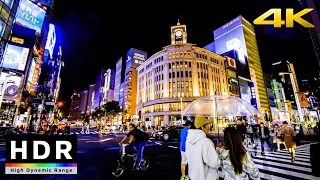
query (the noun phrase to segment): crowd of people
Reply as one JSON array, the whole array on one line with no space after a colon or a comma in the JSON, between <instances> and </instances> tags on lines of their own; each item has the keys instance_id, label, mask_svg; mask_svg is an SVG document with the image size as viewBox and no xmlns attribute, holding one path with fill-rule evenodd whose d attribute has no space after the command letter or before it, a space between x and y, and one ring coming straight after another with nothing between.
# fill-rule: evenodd
<instances>
[{"instance_id":1,"label":"crowd of people","mask_svg":"<svg viewBox=\"0 0 320 180\"><path fill-rule=\"evenodd\" d=\"M216 145L206 136L212 125L212 121L207 119L204 117L196 117L194 121L188 121L185 128L181 131L180 136L181 142L180 146L181 156L181 180L193 179L194 180L204 180L219 179L218 172L219 167L222 168L224 179L260 179L259 175L259 171L243 144L243 142L246 136L250 138L253 142L254 135L260 139L261 145L261 154L265 156L265 144L268 144L271 150L279 150L282 142L292 157L292 164L296 160L294 148L296 147L295 139L297 135L293 127L289 126L287 122L284 121L280 128L279 124L275 124L270 128L261 122L259 127L252 126L245 122L239 122L234 126L228 127L224 129L224 140ZM187 165L188 165L188 176L185 174ZM277 145L277 149L274 148L273 143Z\"/></svg>"}]
</instances>

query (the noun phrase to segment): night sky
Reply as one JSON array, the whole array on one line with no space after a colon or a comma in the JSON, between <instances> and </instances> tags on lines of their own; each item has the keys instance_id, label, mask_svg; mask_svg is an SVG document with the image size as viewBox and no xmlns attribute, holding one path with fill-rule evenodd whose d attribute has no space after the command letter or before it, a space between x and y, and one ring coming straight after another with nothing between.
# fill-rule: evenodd
<instances>
[{"instance_id":1,"label":"night sky","mask_svg":"<svg viewBox=\"0 0 320 180\"><path fill-rule=\"evenodd\" d=\"M96 76L100 69L104 68L106 69L110 68L115 69L115 62L132 47L146 51L149 57L170 43L170 27L177 24L177 14L179 14L180 24L187 24L188 42L196 44L200 47L207 45L213 41L213 31L239 15L242 15L251 22L260 15L271 8L294 8L296 12L300 11L300 7L297 1L293 0L263 1L235 1L225 0L219 3L210 0L211 6L207 2L209 1L190 1L193 3L185 3L188 1L172 1L168 2L160 1L147 1L148 3L140 3L133 1L126 3L123 1L106 1L103 5L95 1L85 3L76 1L60 0L62 1L55 1L53 20L56 26L57 31L58 43L62 45L63 59L65 66L62 72L62 81L60 97L64 99L69 99L74 90L84 90L88 88L90 84L94 84ZM274 29L271 27L256 26L256 33L263 69L266 72L273 71L269 66L274 62L281 60L287 60L295 65L298 81L311 75L315 70L318 65L309 34L308 30L297 24L294 29Z\"/></svg>"}]
</instances>

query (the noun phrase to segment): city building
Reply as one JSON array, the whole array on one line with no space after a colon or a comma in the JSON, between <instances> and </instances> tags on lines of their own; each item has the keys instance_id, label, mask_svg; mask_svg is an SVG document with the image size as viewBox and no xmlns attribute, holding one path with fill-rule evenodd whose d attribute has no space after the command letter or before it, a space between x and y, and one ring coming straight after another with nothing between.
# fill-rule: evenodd
<instances>
[{"instance_id":1,"label":"city building","mask_svg":"<svg viewBox=\"0 0 320 180\"><path fill-rule=\"evenodd\" d=\"M309 120L311 121L314 120L319 120L320 116L319 111L319 100L320 90L319 92L320 86L319 79L315 77L310 77L301 81L300 90L303 92L305 92L308 99L309 104L308 111Z\"/></svg>"},{"instance_id":2,"label":"city building","mask_svg":"<svg viewBox=\"0 0 320 180\"><path fill-rule=\"evenodd\" d=\"M104 69L100 70L100 71L96 77L95 90L94 96L93 109L91 110L94 110L103 105L104 93L105 77L106 72L107 74L107 70Z\"/></svg>"},{"instance_id":3,"label":"city building","mask_svg":"<svg viewBox=\"0 0 320 180\"><path fill-rule=\"evenodd\" d=\"M86 113L86 109L88 100L88 90L85 90L80 92L80 97L79 110L81 114L82 115Z\"/></svg>"},{"instance_id":4,"label":"city building","mask_svg":"<svg viewBox=\"0 0 320 180\"><path fill-rule=\"evenodd\" d=\"M0 27L1 25L0 32L0 38L1 36L0 45L0 50L1 54L3 53L5 46L8 41L12 31L13 27L14 20L16 15L20 0L1 0L0 4L2 8L1 7L0 16ZM23 41L23 39L17 38L13 38L12 42L13 41Z\"/></svg>"},{"instance_id":5,"label":"city building","mask_svg":"<svg viewBox=\"0 0 320 180\"><path fill-rule=\"evenodd\" d=\"M124 82L120 84L119 97L119 105L122 110L124 107L124 89L125 83Z\"/></svg>"},{"instance_id":6,"label":"city building","mask_svg":"<svg viewBox=\"0 0 320 180\"><path fill-rule=\"evenodd\" d=\"M115 80L115 70L108 69L105 74L104 76L105 76L103 92L104 96L103 99L104 103L109 102L114 100L114 96Z\"/></svg>"},{"instance_id":7,"label":"city building","mask_svg":"<svg viewBox=\"0 0 320 180\"><path fill-rule=\"evenodd\" d=\"M122 74L124 68L123 67L123 58L121 57L116 63L116 70L115 79L114 96L114 101L119 101L120 95L120 88L121 82L123 82L122 77L125 77Z\"/></svg>"},{"instance_id":8,"label":"city building","mask_svg":"<svg viewBox=\"0 0 320 180\"><path fill-rule=\"evenodd\" d=\"M80 119L81 118L80 103L80 94L76 91L75 90L71 97L71 100L70 107L68 120L71 121L75 121Z\"/></svg>"},{"instance_id":9,"label":"city building","mask_svg":"<svg viewBox=\"0 0 320 180\"><path fill-rule=\"evenodd\" d=\"M226 53L231 50L236 50L238 54L238 58L241 64L249 67L250 75L245 77L238 73L240 87L249 85L249 89L252 89L250 86L254 86L255 96L257 109L261 111L266 117L270 115L270 107L267 92L263 75L261 63L256 38L254 27L253 25L241 16L239 16L227 23L213 32L214 36L214 49L215 53L220 54ZM205 47L212 50L212 45L210 46ZM247 86L245 92L250 94L250 90L247 92ZM248 100L252 97L247 96L246 99ZM241 94L242 93L243 89L240 89Z\"/></svg>"},{"instance_id":10,"label":"city building","mask_svg":"<svg viewBox=\"0 0 320 180\"><path fill-rule=\"evenodd\" d=\"M141 50L135 49L136 48L132 48L127 52L125 70L124 83L124 87L123 91L124 95L124 102L123 111L125 114L124 118L128 120L133 119L137 117L136 108L136 104L137 84L137 72L136 68L146 61L147 57L147 53Z\"/></svg>"},{"instance_id":11,"label":"city building","mask_svg":"<svg viewBox=\"0 0 320 180\"><path fill-rule=\"evenodd\" d=\"M289 101L290 105L288 106L288 111L291 111L289 108L291 106L292 110L291 119L297 122L302 121L304 121L302 108L306 108L308 106L308 102L306 106L306 103L301 99L305 99L304 97L304 93L299 92L299 88L293 64L288 62L289 61L280 61L272 64L273 73L272 78L281 83L284 90L285 97L286 101Z\"/></svg>"},{"instance_id":12,"label":"city building","mask_svg":"<svg viewBox=\"0 0 320 180\"><path fill-rule=\"evenodd\" d=\"M138 74L137 95L137 113L140 119L150 125L156 126L182 123L181 112L188 104L202 96L219 95L228 95L228 85L225 64L225 58L210 51L187 42L187 36L186 25L182 25L178 22L176 26L171 26L171 45L166 46L160 51L154 54L150 57L142 64L137 69Z\"/></svg>"},{"instance_id":13,"label":"city building","mask_svg":"<svg viewBox=\"0 0 320 180\"><path fill-rule=\"evenodd\" d=\"M95 92L95 84L91 84L89 87L88 94L87 102L86 113L89 114L90 114L90 113L93 109L94 96Z\"/></svg>"},{"instance_id":14,"label":"city building","mask_svg":"<svg viewBox=\"0 0 320 180\"><path fill-rule=\"evenodd\" d=\"M299 0L297 1L301 3L302 9L308 8L312 8L313 10L309 13L304 15L304 19L311 23L316 27L314 28L308 28L308 29L315 52L315 54L317 58L319 67L320 67L320 18L319 20L320 14L320 1L318 0Z\"/></svg>"}]
</instances>

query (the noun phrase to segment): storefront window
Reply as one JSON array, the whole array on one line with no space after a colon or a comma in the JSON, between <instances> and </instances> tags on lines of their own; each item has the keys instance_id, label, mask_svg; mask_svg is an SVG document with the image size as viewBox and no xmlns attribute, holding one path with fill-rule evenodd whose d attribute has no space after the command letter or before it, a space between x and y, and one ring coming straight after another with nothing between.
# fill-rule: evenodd
<instances>
[{"instance_id":1,"label":"storefront window","mask_svg":"<svg viewBox=\"0 0 320 180\"><path fill-rule=\"evenodd\" d=\"M8 7L4 6L3 6L0 16L3 21L7 22L7 21L9 17L10 11Z\"/></svg>"},{"instance_id":2,"label":"storefront window","mask_svg":"<svg viewBox=\"0 0 320 180\"><path fill-rule=\"evenodd\" d=\"M0 36L2 36L4 32L6 25L3 21L0 20Z\"/></svg>"},{"instance_id":3,"label":"storefront window","mask_svg":"<svg viewBox=\"0 0 320 180\"><path fill-rule=\"evenodd\" d=\"M13 22L14 16L11 12L10 14L8 22L8 25L11 26L12 26Z\"/></svg>"},{"instance_id":4,"label":"storefront window","mask_svg":"<svg viewBox=\"0 0 320 180\"><path fill-rule=\"evenodd\" d=\"M11 10L14 0L1 0L4 1L4 2Z\"/></svg>"},{"instance_id":5,"label":"storefront window","mask_svg":"<svg viewBox=\"0 0 320 180\"><path fill-rule=\"evenodd\" d=\"M8 40L9 36L11 32L11 30L9 26L7 26L4 33L3 38L6 40Z\"/></svg>"}]
</instances>

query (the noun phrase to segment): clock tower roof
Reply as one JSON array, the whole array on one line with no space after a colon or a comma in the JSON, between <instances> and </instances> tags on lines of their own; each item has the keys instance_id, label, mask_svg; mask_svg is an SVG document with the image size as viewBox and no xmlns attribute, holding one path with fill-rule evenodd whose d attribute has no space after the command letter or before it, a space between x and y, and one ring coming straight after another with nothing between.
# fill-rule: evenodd
<instances>
[{"instance_id":1,"label":"clock tower roof","mask_svg":"<svg viewBox=\"0 0 320 180\"><path fill-rule=\"evenodd\" d=\"M173 45L186 44L187 42L187 36L186 25L182 25L180 24L180 20L178 17L178 20L177 25L171 27L171 45Z\"/></svg>"}]
</instances>

